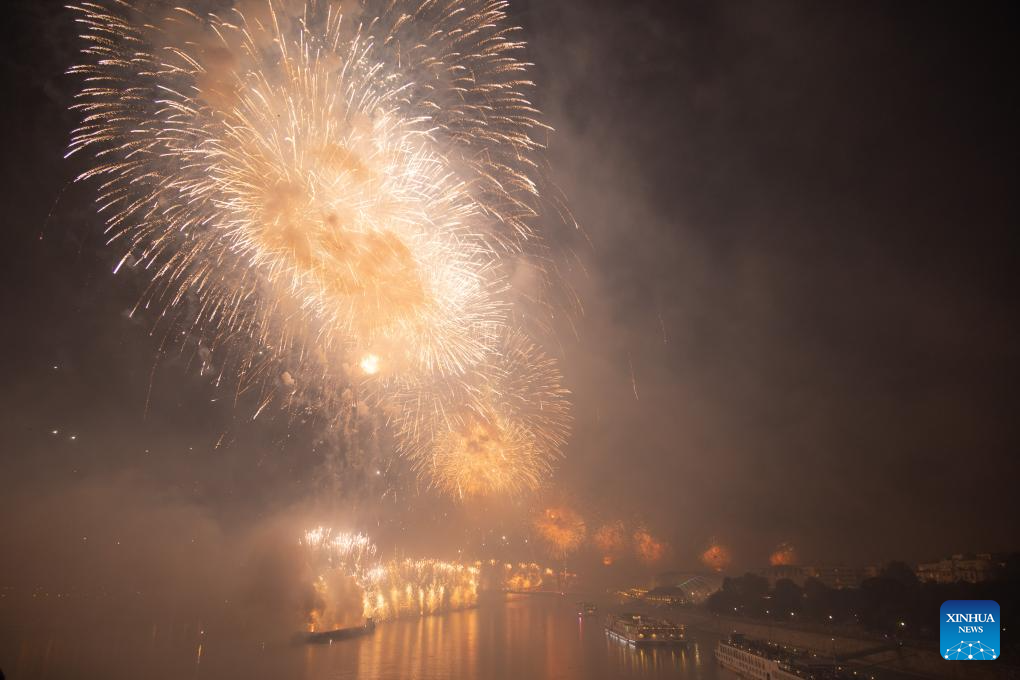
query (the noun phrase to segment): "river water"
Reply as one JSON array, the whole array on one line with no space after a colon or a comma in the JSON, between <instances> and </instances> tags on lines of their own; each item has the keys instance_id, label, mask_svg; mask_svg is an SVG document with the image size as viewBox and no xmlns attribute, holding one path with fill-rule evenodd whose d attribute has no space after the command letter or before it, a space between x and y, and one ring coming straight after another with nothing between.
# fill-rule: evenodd
<instances>
[{"instance_id":1,"label":"river water","mask_svg":"<svg viewBox=\"0 0 1020 680\"><path fill-rule=\"evenodd\" d=\"M717 666L713 657L717 635L689 630L690 645L685 649L638 650L606 637L601 616L581 618L571 598L538 595L488 599L475 609L380 624L372 635L327 645L269 644L207 638L197 630L186 632L82 630L71 636L19 635L17 630L6 629L0 645L0 666L11 680L24 678L185 679L219 678L339 680L354 679L574 680L683 678L713 680L730 680L737 676Z\"/></svg>"}]
</instances>

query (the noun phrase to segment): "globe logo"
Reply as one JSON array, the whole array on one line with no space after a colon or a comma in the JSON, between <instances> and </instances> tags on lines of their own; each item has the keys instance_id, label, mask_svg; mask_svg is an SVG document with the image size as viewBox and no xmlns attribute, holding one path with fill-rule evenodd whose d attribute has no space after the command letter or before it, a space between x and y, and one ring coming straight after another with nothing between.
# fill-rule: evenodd
<instances>
[{"instance_id":1,"label":"globe logo","mask_svg":"<svg viewBox=\"0 0 1020 680\"><path fill-rule=\"evenodd\" d=\"M940 655L946 660L959 660L968 661L997 659L1000 652L1000 608L996 602L989 600L951 600L943 603L940 612Z\"/></svg>"}]
</instances>

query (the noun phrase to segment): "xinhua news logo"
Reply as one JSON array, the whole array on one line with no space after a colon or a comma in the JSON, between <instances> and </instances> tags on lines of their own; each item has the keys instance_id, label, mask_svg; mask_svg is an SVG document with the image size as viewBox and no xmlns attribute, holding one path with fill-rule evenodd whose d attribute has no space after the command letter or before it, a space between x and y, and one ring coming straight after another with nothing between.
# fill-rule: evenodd
<instances>
[{"instance_id":1,"label":"xinhua news logo","mask_svg":"<svg viewBox=\"0 0 1020 680\"><path fill-rule=\"evenodd\" d=\"M1000 651L1000 606L993 600L951 600L943 603L940 612L940 652L943 658L949 660L993 660L998 658Z\"/></svg>"}]
</instances>

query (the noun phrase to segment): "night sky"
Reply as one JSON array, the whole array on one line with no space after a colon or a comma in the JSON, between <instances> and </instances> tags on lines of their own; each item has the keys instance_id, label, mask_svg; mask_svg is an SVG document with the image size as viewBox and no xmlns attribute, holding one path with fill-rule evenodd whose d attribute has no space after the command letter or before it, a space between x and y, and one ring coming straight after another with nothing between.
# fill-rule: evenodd
<instances>
[{"instance_id":1,"label":"night sky","mask_svg":"<svg viewBox=\"0 0 1020 680\"><path fill-rule=\"evenodd\" d=\"M1019 442L1017 250L1009 237L1017 222L1017 108L1011 63L1018 23L1011 3L692 3L538 0L511 4L537 68L535 98L557 131L550 139L550 168L587 237L569 239L584 266L569 275L585 306L575 338L562 333L561 360L575 399L576 430L554 483L590 517L621 517L644 523L671 545L670 566L693 568L712 536L732 548L735 568L762 567L775 544L790 540L806 562L863 564L934 559L953 552L1016 549L1014 456ZM92 185L71 183L86 161L62 159L76 117L66 111L77 83L63 73L76 59L76 27L60 2L19 1L8 3L3 28L4 123L2 284L3 360L0 546L8 556L0 572L4 584L63 578L77 568L132 569L146 560L117 554L118 539L159 557L191 542L267 532L280 518L309 512L324 492L318 479L328 435L271 417L251 422L247 411L220 397L187 354L158 361L152 316L126 317L146 282L131 272L111 273L119 253L105 248ZM426 495L401 501L417 517L412 544L452 533L440 523L465 512ZM104 546L86 555L81 536Z\"/></svg>"}]
</instances>

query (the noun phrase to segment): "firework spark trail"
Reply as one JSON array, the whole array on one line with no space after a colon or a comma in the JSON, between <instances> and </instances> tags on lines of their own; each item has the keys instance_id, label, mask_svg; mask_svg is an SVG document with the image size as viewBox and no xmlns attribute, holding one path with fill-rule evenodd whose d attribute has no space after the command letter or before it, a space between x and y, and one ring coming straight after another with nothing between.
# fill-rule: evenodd
<instances>
[{"instance_id":1,"label":"firework spark trail","mask_svg":"<svg viewBox=\"0 0 1020 680\"><path fill-rule=\"evenodd\" d=\"M538 417L508 423L502 406L522 393L492 398L507 381L485 363L498 356L509 312L508 270L523 259L541 271L549 248L536 228L541 207L541 135L548 129L524 93L531 86L501 0L368 0L355 7L326 0L252 2L215 13L203 13L165 3L112 0L73 7L83 29L85 63L70 70L85 80L74 108L83 116L68 153L92 152L97 164L78 178L99 180L99 211L106 215L109 243L124 253L114 271L127 264L145 271L152 281L138 306L157 310L167 330L183 329L220 358L217 380L237 374L238 391L260 388L258 415L280 391L286 402L336 408L344 387L357 377L372 379L376 391L433 381L442 385L464 381L473 401L474 422L454 422L451 432L499 430L509 460L525 460L523 479L482 482L479 490L533 488L566 435L541 433ZM441 488L462 493L472 485L456 478L464 460L432 465ZM541 358L531 371L538 401L551 395L546 379L555 369ZM556 392L553 413L565 409L565 398ZM436 450L456 451L459 445L446 439ZM469 376L488 375L487 387ZM428 421L405 430L430 430ZM404 450L419 451L416 440Z\"/></svg>"},{"instance_id":2,"label":"firework spark trail","mask_svg":"<svg viewBox=\"0 0 1020 680\"><path fill-rule=\"evenodd\" d=\"M479 569L475 566L432 559L405 559L382 564L368 571L361 581L364 587L363 610L366 617L381 620L410 616L424 615L469 607L477 603Z\"/></svg>"},{"instance_id":3,"label":"firework spark trail","mask_svg":"<svg viewBox=\"0 0 1020 680\"><path fill-rule=\"evenodd\" d=\"M343 532L334 533L332 529L321 526L306 532L302 543L310 550L319 554L320 558L332 568L341 570L353 574L361 573L364 569L366 564L375 559L377 549L368 536L359 533L355 534Z\"/></svg>"},{"instance_id":4,"label":"firework spark trail","mask_svg":"<svg viewBox=\"0 0 1020 680\"><path fill-rule=\"evenodd\" d=\"M354 603L350 589L356 587L360 616L381 620L434 613L473 606L477 601L479 568L475 565L431 559L408 559L380 562L376 560L377 548L366 535L334 531L320 526L306 532L301 543L307 548L315 578L313 584L320 600L318 608L310 614L311 630L328 630L344 622L350 623L350 612L336 611Z\"/></svg>"},{"instance_id":5,"label":"firework spark trail","mask_svg":"<svg viewBox=\"0 0 1020 680\"><path fill-rule=\"evenodd\" d=\"M402 453L412 461L419 474L435 488L458 497L493 495L512 496L537 489L559 456L570 429L569 402L556 365L521 334L512 331L487 363L458 382L417 385L393 394L394 423Z\"/></svg>"},{"instance_id":6,"label":"firework spark trail","mask_svg":"<svg viewBox=\"0 0 1020 680\"><path fill-rule=\"evenodd\" d=\"M396 360L407 349L413 355L403 358L418 370L460 370L481 360L504 315L493 296L502 287L490 238L511 195L483 206L475 196L489 196L452 171L460 158L443 156L435 140L443 125L430 110L448 95L431 86L423 91L389 72L377 44L400 39L403 23L388 14L388 33L363 35L361 27L349 30L340 13L310 17L319 3L309 3L301 26L286 34L273 5L267 2L269 23L233 11L225 19L176 8L152 24L132 24L112 12L91 5L80 7L90 43L85 52L95 63L73 69L88 78L76 107L86 115L72 140L70 153L96 146L100 165L82 175L102 178L99 209L109 213L110 242L121 242L129 254L154 274L150 295L157 305L173 308L188 294L197 295L200 311L192 323L220 342L233 337L256 338L258 348L302 350L311 337L312 347L328 355L379 350ZM511 132L475 137L528 146L523 122L511 124ZM435 71L434 54L447 44L418 46L426 62L409 71ZM524 229L512 212L502 220L520 234ZM464 134L454 129L446 131L454 150ZM198 36L179 46L172 40L180 35Z\"/></svg>"},{"instance_id":7,"label":"firework spark trail","mask_svg":"<svg viewBox=\"0 0 1020 680\"><path fill-rule=\"evenodd\" d=\"M587 530L584 518L577 512L566 505L549 507L538 513L533 520L533 526L540 537L553 551L554 556L564 560L567 555L577 550L584 541L587 534Z\"/></svg>"}]
</instances>

